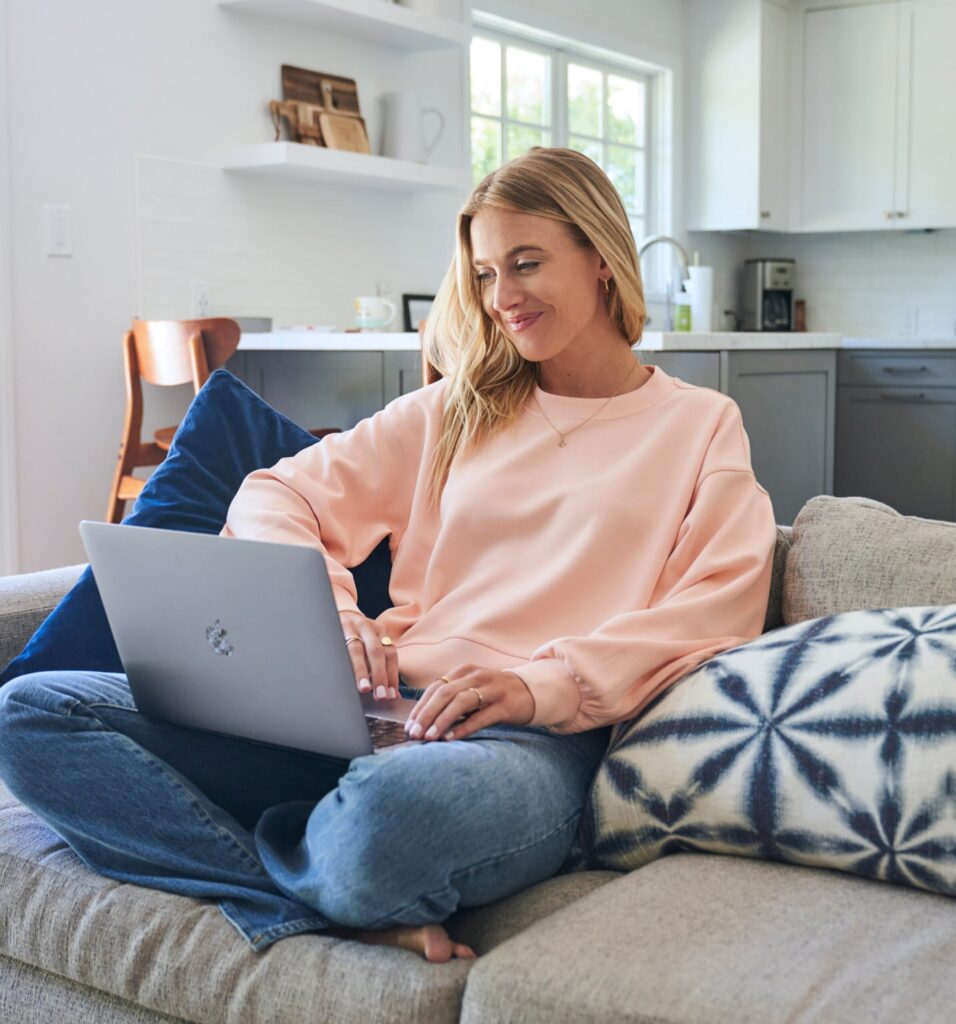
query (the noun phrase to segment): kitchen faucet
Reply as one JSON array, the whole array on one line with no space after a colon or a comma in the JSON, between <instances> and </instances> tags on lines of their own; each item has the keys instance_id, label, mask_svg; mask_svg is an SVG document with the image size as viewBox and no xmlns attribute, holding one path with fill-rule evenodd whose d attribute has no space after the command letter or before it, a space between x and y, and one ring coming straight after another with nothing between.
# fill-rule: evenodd
<instances>
[{"instance_id":1,"label":"kitchen faucet","mask_svg":"<svg viewBox=\"0 0 956 1024\"><path fill-rule=\"evenodd\" d=\"M672 245L677 251L681 267L681 282L689 278L687 253L681 244L674 237L663 235L653 235L645 239L638 247L638 258L651 247L659 243L666 243ZM673 330L672 296L671 291L671 278L668 276L667 301L667 317L666 330Z\"/></svg>"}]
</instances>

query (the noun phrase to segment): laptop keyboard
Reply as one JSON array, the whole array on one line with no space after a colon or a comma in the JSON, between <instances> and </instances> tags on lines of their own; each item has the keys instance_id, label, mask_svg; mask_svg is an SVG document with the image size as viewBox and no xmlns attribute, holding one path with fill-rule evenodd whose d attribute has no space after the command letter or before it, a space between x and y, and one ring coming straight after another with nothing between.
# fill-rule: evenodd
<instances>
[{"instance_id":1,"label":"laptop keyboard","mask_svg":"<svg viewBox=\"0 0 956 1024\"><path fill-rule=\"evenodd\" d=\"M374 749L387 747L408 741L410 739L404 728L404 723L366 716L366 720Z\"/></svg>"}]
</instances>

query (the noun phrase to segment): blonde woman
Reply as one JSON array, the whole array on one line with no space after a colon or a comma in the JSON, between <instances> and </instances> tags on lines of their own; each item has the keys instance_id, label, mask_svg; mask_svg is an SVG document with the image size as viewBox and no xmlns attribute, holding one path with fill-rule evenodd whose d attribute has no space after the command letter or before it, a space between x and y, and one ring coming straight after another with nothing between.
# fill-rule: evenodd
<instances>
[{"instance_id":1,"label":"blonde woman","mask_svg":"<svg viewBox=\"0 0 956 1024\"><path fill-rule=\"evenodd\" d=\"M574 840L589 787L615 723L627 721L703 660L760 635L768 599L776 527L770 498L754 477L739 409L731 399L641 364L631 349L641 338L646 313L635 246L621 200L601 168L574 150L537 148L492 172L475 189L458 216L456 252L425 328L426 354L442 377L356 425L247 478L231 504L223 535L315 546L326 558L360 691L418 698L407 728L413 743L345 762L214 736L207 747L135 714L123 676L47 673L15 680L2 693L0 770L12 790L60 831L91 866L110 876L218 901L225 915L256 950L294 933L314 931L406 947L436 962L476 954L440 926L457 908L488 904L574 866ZM372 622L360 613L350 572L388 535L392 552L391 607ZM36 777L82 780L71 788L38 783ZM86 742L64 742L71 730Z\"/></svg>"}]
</instances>

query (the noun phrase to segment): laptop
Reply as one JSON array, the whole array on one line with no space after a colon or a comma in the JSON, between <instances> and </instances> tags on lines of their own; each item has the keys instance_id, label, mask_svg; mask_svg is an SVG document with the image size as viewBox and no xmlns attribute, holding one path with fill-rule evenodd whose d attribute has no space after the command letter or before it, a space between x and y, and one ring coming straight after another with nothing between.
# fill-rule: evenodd
<instances>
[{"instance_id":1,"label":"laptop","mask_svg":"<svg viewBox=\"0 0 956 1024\"><path fill-rule=\"evenodd\" d=\"M345 759L378 752L410 741L402 725L418 701L401 697L380 700L359 692L323 556L315 548L159 529L83 521L79 528L136 707L144 715L180 725Z\"/></svg>"}]
</instances>

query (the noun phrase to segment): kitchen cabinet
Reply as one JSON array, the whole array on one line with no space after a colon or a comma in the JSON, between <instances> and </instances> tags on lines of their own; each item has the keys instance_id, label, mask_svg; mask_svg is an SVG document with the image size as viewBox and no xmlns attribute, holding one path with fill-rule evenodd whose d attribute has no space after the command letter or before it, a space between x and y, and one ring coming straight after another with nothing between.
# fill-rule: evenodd
<instances>
[{"instance_id":1,"label":"kitchen cabinet","mask_svg":"<svg viewBox=\"0 0 956 1024\"><path fill-rule=\"evenodd\" d=\"M788 10L771 0L692 0L689 12L688 109L689 230L761 229L778 231L787 229L789 218L788 96L789 80Z\"/></svg>"},{"instance_id":2,"label":"kitchen cabinet","mask_svg":"<svg viewBox=\"0 0 956 1024\"><path fill-rule=\"evenodd\" d=\"M833 493L834 471L834 443L836 428L837 352L833 350L788 350L784 351L730 351L721 353L721 390L734 399L740 409L751 450L751 460L756 477L772 498L776 523L790 525L805 502L816 495Z\"/></svg>"},{"instance_id":3,"label":"kitchen cabinet","mask_svg":"<svg viewBox=\"0 0 956 1024\"><path fill-rule=\"evenodd\" d=\"M801 110L794 110L802 124L797 226L801 231L833 231L956 226L956 196L952 187L952 156L956 143L956 106L944 98L956 94L956 65L951 56L956 33L956 5L950 0L898 0L841 6L807 7L802 12Z\"/></svg>"},{"instance_id":4,"label":"kitchen cabinet","mask_svg":"<svg viewBox=\"0 0 956 1024\"><path fill-rule=\"evenodd\" d=\"M834 493L839 496L864 496L886 503L902 514L956 522L956 353L909 350L840 352L838 376L837 437Z\"/></svg>"}]
</instances>

